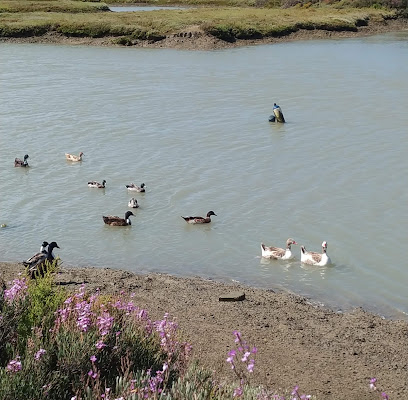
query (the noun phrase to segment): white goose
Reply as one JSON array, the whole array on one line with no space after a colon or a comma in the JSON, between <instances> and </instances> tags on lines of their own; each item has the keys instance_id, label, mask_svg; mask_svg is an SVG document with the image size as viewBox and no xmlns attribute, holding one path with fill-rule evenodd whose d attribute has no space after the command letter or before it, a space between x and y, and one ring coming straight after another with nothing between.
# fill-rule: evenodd
<instances>
[{"instance_id":1,"label":"white goose","mask_svg":"<svg viewBox=\"0 0 408 400\"><path fill-rule=\"evenodd\" d=\"M297 244L297 243L294 239L290 238L288 238L286 242L286 249L270 246L272 247L265 246L262 242L261 245L262 257L266 258L287 260L293 258L293 255L291 251L291 245L293 244Z\"/></svg>"},{"instance_id":2,"label":"white goose","mask_svg":"<svg viewBox=\"0 0 408 400\"><path fill-rule=\"evenodd\" d=\"M330 264L331 264L331 262L330 258L327 254L326 252L327 248L327 242L323 240L322 247L322 253L318 253L309 251L306 250L305 246L301 245L301 262L307 264L320 266L324 266Z\"/></svg>"},{"instance_id":3,"label":"white goose","mask_svg":"<svg viewBox=\"0 0 408 400\"><path fill-rule=\"evenodd\" d=\"M84 154L83 152L80 152L78 156L73 154L65 153L66 160L75 162L79 162L82 161L82 158Z\"/></svg>"}]
</instances>

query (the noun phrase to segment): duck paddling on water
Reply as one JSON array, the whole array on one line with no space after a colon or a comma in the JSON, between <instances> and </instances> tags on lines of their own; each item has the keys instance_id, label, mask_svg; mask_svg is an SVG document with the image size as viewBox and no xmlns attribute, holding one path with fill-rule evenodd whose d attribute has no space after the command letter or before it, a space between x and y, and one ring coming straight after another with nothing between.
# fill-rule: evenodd
<instances>
[{"instance_id":1,"label":"duck paddling on water","mask_svg":"<svg viewBox=\"0 0 408 400\"><path fill-rule=\"evenodd\" d=\"M22 160L18 158L15 158L14 165L16 167L29 167L27 159L29 158L29 155L27 153L24 157L24 159Z\"/></svg>"},{"instance_id":2,"label":"duck paddling on water","mask_svg":"<svg viewBox=\"0 0 408 400\"><path fill-rule=\"evenodd\" d=\"M211 216L218 216L213 212L215 211L209 211L206 216L207 217L195 216L196 217L190 216L185 216L187 217L182 216L182 217L187 223L192 224L199 224L210 223L211 221Z\"/></svg>"},{"instance_id":3,"label":"duck paddling on water","mask_svg":"<svg viewBox=\"0 0 408 400\"><path fill-rule=\"evenodd\" d=\"M134 215L131 211L127 211L124 218L121 218L117 216L103 216L103 220L105 224L112 226L126 226L131 225L130 215Z\"/></svg>"}]
</instances>

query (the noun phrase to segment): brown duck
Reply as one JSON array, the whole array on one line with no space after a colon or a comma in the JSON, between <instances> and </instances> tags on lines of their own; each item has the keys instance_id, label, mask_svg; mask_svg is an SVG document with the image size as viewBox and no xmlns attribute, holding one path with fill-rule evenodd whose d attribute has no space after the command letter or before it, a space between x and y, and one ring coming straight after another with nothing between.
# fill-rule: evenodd
<instances>
[{"instance_id":1,"label":"brown duck","mask_svg":"<svg viewBox=\"0 0 408 400\"><path fill-rule=\"evenodd\" d=\"M28 154L27 153L24 157L24 159L22 160L18 158L15 158L14 165L16 167L29 167L27 159L29 158Z\"/></svg>"},{"instance_id":2,"label":"brown duck","mask_svg":"<svg viewBox=\"0 0 408 400\"><path fill-rule=\"evenodd\" d=\"M112 226L124 226L131 225L130 215L134 215L131 211L127 211L124 218L121 218L117 216L103 216L103 220L105 224Z\"/></svg>"},{"instance_id":3,"label":"brown duck","mask_svg":"<svg viewBox=\"0 0 408 400\"><path fill-rule=\"evenodd\" d=\"M141 193L145 192L146 189L144 188L146 187L144 183L143 182L140 186L133 184L135 183L130 183L132 184L126 185L126 188L131 191L141 192Z\"/></svg>"},{"instance_id":4,"label":"brown duck","mask_svg":"<svg viewBox=\"0 0 408 400\"><path fill-rule=\"evenodd\" d=\"M183 215L182 217L187 223L192 224L199 224L210 223L211 221L211 216L218 216L213 212L215 211L209 211L206 217L202 217L198 216L194 217L190 216L184 217Z\"/></svg>"}]
</instances>

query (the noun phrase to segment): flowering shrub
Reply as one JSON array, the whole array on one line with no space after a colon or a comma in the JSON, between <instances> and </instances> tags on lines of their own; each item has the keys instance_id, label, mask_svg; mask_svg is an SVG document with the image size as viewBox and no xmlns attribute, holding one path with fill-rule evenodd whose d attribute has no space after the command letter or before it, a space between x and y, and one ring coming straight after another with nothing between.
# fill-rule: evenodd
<instances>
[{"instance_id":1,"label":"flowering shrub","mask_svg":"<svg viewBox=\"0 0 408 400\"><path fill-rule=\"evenodd\" d=\"M162 393L165 386L170 384L186 366L190 350L189 344L177 340L177 324L166 314L161 321L151 321L146 310L138 308L130 298L123 295L104 299L98 292L88 296L83 285L76 293L69 296L51 285L51 276L28 282L24 279L13 280L10 287L0 294L0 315L8 317L0 319L0 338L8 338L2 341L4 359L0 368L0 399L37 399L45 396L49 399L75 398L79 400L87 397L109 399L116 391L116 378L122 376L130 379L129 390L143 393L144 398Z\"/></svg>"},{"instance_id":2,"label":"flowering shrub","mask_svg":"<svg viewBox=\"0 0 408 400\"><path fill-rule=\"evenodd\" d=\"M146 310L139 308L126 293L111 297L102 297L99 292L87 294L83 285L77 292L70 295L52 285L52 279L49 275L43 278L28 282L23 278L15 279L6 290L0 290L0 400L68 399L75 400L187 400L231 400L238 398L249 400L302 400L313 399L311 395L301 394L297 385L288 394L282 395L266 388L251 385L251 377L255 372L257 348L249 345L238 331L233 332L235 346L228 354L226 361L233 371L235 383L218 382L209 372L190 360L191 345L178 339L178 326L166 313L160 321L152 321ZM390 400L387 394L377 389L375 377L370 380L370 388L384 400Z\"/></svg>"}]
</instances>

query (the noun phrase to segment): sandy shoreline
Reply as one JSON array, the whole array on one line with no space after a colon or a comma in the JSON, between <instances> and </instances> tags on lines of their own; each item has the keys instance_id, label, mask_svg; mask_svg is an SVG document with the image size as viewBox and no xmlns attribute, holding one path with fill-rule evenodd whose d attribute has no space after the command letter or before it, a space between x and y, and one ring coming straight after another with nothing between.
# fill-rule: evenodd
<instances>
[{"instance_id":1,"label":"sandy shoreline","mask_svg":"<svg viewBox=\"0 0 408 400\"><path fill-rule=\"evenodd\" d=\"M89 291L98 288L105 293L112 293L124 290L135 294L134 301L141 307L147 309L151 317L157 319L167 312L178 321L183 336L193 345L194 355L204 365L214 370L221 376L232 377L231 371L225 361L227 353L233 344L232 330L239 330L248 341L258 347L259 351L256 362L254 381L275 389L289 389L298 384L303 392L316 395L318 399L374 399L378 397L369 390L369 379L376 376L380 388L384 390L393 398L408 398L408 362L406 358L408 351L408 322L387 320L359 309L345 313L338 313L312 304L300 296L237 285L231 285L198 278L180 278L163 274L138 275L127 271L104 268L75 268L62 267L56 278L56 283L70 290L74 290L84 283ZM9 282L25 269L19 263L0 263L0 277ZM232 292L245 292L245 300L234 302L219 301L219 298Z\"/></svg>"},{"instance_id":2,"label":"sandy shoreline","mask_svg":"<svg viewBox=\"0 0 408 400\"><path fill-rule=\"evenodd\" d=\"M408 30L408 19L393 19L383 20L379 22L369 21L368 25L358 27L357 31L309 30L302 30L280 37L273 37L256 40L238 40L234 43L230 43L216 38L194 28L186 31L167 36L165 39L158 41L138 40L133 42L132 48L167 48L183 50L216 50L240 47L254 45L278 43L302 40L335 39L361 37L384 33L403 31ZM100 38L82 37L68 37L54 32L50 32L42 36L22 37L0 37L0 43L27 43L75 45L106 46L124 47L114 43L118 38L109 36Z\"/></svg>"}]
</instances>

